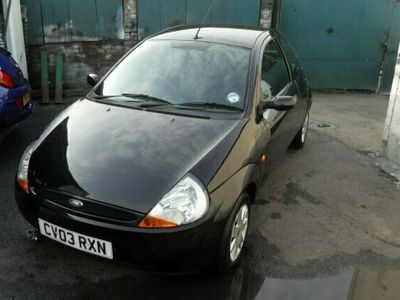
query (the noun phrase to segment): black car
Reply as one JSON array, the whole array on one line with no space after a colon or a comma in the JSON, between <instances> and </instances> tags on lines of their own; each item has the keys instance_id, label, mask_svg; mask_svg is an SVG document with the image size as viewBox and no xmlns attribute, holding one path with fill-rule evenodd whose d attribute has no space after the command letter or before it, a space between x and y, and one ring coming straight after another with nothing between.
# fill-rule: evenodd
<instances>
[{"instance_id":1,"label":"black car","mask_svg":"<svg viewBox=\"0 0 400 300\"><path fill-rule=\"evenodd\" d=\"M16 198L21 213L44 236L88 253L145 268L155 268L165 270L198 270L213 265L222 270L228 270L236 264L241 255L248 228L251 204L255 199L259 185L288 147L301 148L305 144L311 103L310 89L295 54L289 44L273 32L242 28L207 26L201 28L185 26L164 31L141 42L122 58L100 81L96 75L89 75L88 81L96 87L85 97L77 101L58 116L37 139L28 146L21 160L16 181Z\"/></svg>"}]
</instances>

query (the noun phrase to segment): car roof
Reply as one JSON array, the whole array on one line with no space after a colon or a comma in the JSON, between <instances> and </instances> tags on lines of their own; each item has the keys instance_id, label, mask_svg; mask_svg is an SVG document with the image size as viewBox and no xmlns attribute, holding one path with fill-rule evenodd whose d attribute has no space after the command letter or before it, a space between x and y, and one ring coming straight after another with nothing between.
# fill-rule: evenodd
<instances>
[{"instance_id":1,"label":"car roof","mask_svg":"<svg viewBox=\"0 0 400 300\"><path fill-rule=\"evenodd\" d=\"M198 36L200 41L220 43L249 48L253 48L259 36L264 33L269 31L257 28L220 25L202 25ZM194 40L194 39L199 28L199 26L180 26L169 28L149 38L151 40Z\"/></svg>"}]
</instances>

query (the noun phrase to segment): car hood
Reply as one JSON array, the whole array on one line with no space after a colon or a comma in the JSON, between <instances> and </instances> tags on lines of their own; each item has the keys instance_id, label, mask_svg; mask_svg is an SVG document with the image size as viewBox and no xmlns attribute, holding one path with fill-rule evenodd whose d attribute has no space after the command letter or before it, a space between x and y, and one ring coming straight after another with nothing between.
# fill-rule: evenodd
<instances>
[{"instance_id":1,"label":"car hood","mask_svg":"<svg viewBox=\"0 0 400 300\"><path fill-rule=\"evenodd\" d=\"M147 214L170 189L206 155L224 140L241 121L229 120L205 119L152 112L113 106L87 100L80 100L58 116L48 127L37 141L30 163L29 178L31 185L64 192ZM225 155L219 155L215 164L221 163ZM214 166L209 170L216 170Z\"/></svg>"}]
</instances>

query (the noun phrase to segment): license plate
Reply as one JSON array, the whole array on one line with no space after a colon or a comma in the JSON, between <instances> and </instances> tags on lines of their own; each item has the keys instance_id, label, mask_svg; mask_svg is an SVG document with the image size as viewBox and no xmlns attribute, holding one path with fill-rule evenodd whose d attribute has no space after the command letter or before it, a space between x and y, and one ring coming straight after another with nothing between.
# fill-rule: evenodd
<instances>
[{"instance_id":1,"label":"license plate","mask_svg":"<svg viewBox=\"0 0 400 300\"><path fill-rule=\"evenodd\" d=\"M24 94L22 101L23 99L23 106L25 106L30 100L30 94L29 93L25 95Z\"/></svg>"},{"instance_id":2,"label":"license plate","mask_svg":"<svg viewBox=\"0 0 400 300\"><path fill-rule=\"evenodd\" d=\"M42 235L68 246L91 254L103 257L110 259L113 259L113 254L112 243L107 241L95 238L78 233L58 226L46 221L39 218L38 220L39 222L40 232Z\"/></svg>"}]
</instances>

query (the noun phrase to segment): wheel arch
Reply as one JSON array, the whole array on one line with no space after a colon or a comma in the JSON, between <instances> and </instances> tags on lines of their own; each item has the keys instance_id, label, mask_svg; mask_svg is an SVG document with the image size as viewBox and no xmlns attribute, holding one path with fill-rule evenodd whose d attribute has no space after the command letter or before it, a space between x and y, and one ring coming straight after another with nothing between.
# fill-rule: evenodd
<instances>
[{"instance_id":1,"label":"wheel arch","mask_svg":"<svg viewBox=\"0 0 400 300\"><path fill-rule=\"evenodd\" d=\"M251 203L253 203L256 197L257 187L259 186L261 179L261 172L259 166L255 164L249 164L244 167L237 172L216 189L210 193L210 198L216 210L215 219L217 221L225 219L229 216L237 201L242 193L244 192L248 193L251 198Z\"/></svg>"},{"instance_id":2,"label":"wheel arch","mask_svg":"<svg viewBox=\"0 0 400 300\"><path fill-rule=\"evenodd\" d=\"M254 203L256 199L257 191L257 183L253 181L248 184L244 190L250 197L251 204L252 203Z\"/></svg>"}]
</instances>

